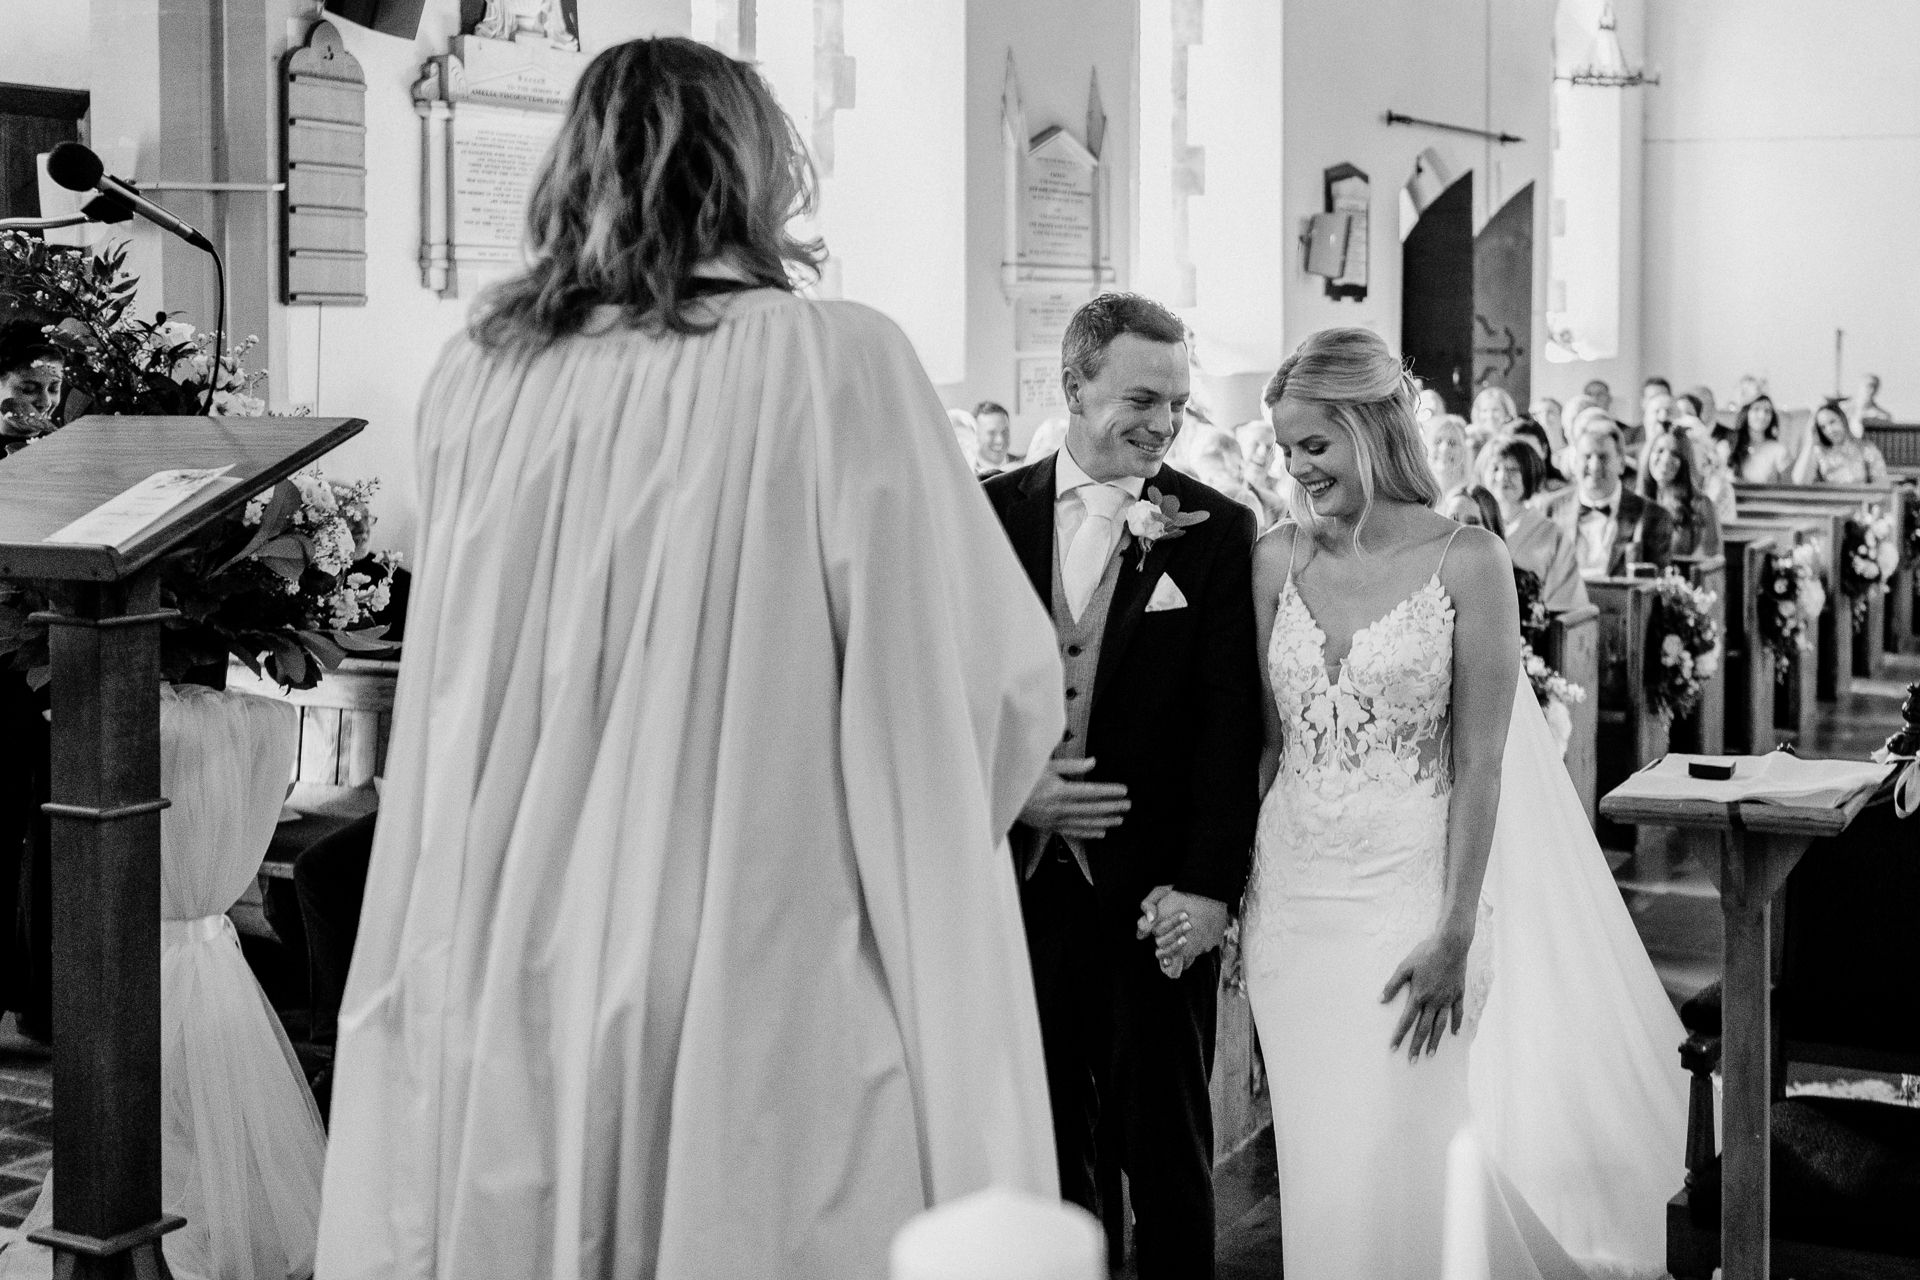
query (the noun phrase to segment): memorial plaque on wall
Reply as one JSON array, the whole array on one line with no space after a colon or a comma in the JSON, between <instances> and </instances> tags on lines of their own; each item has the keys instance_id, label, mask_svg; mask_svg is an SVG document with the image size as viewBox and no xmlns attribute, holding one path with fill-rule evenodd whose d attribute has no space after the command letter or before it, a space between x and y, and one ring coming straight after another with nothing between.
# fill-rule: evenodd
<instances>
[{"instance_id":1,"label":"memorial plaque on wall","mask_svg":"<svg viewBox=\"0 0 1920 1280\"><path fill-rule=\"evenodd\" d=\"M286 193L284 202L282 300L291 305L360 305L366 302L365 201L365 76L330 22L316 23L305 45L290 52L285 67L284 138Z\"/></svg>"},{"instance_id":2,"label":"memorial plaque on wall","mask_svg":"<svg viewBox=\"0 0 1920 1280\"><path fill-rule=\"evenodd\" d=\"M416 112L422 120L422 284L446 297L461 296L465 276L514 264L519 258L527 201L545 156L561 126L568 97L587 60L583 54L525 38L505 40L462 35L449 54L430 60L414 90Z\"/></svg>"},{"instance_id":3,"label":"memorial plaque on wall","mask_svg":"<svg viewBox=\"0 0 1920 1280\"><path fill-rule=\"evenodd\" d=\"M1097 228L1095 206L1098 161L1063 128L1049 128L1033 140L1024 169L1020 254L1022 264L1091 268L1095 261Z\"/></svg>"},{"instance_id":4,"label":"memorial plaque on wall","mask_svg":"<svg viewBox=\"0 0 1920 1280\"><path fill-rule=\"evenodd\" d=\"M1014 298L1015 348L1018 352L1048 352L1057 355L1060 351L1067 327L1074 313L1089 300L1090 294L1086 289L1043 290L1020 294Z\"/></svg>"},{"instance_id":5,"label":"memorial plaque on wall","mask_svg":"<svg viewBox=\"0 0 1920 1280\"><path fill-rule=\"evenodd\" d=\"M1062 365L1058 355L1050 357L1025 358L1017 361L1016 386L1016 414L1039 414L1063 411L1066 406L1061 383Z\"/></svg>"}]
</instances>

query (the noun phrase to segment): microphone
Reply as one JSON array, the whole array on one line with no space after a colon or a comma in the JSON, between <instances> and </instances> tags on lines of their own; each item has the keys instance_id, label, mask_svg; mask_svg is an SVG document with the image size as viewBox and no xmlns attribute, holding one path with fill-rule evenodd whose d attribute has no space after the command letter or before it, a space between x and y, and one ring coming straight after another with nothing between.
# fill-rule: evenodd
<instances>
[{"instance_id":1,"label":"microphone","mask_svg":"<svg viewBox=\"0 0 1920 1280\"><path fill-rule=\"evenodd\" d=\"M186 222L140 195L131 185L105 173L102 161L92 150L81 144L69 141L58 144L49 155L47 165L49 177L63 188L77 192L94 191L127 208L203 251L215 253L214 246L205 236Z\"/></svg>"}]
</instances>

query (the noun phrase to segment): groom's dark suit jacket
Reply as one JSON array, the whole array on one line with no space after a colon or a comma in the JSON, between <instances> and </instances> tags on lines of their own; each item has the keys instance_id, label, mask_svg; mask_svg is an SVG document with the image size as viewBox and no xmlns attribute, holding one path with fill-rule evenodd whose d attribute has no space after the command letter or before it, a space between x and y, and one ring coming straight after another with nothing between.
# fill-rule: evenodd
<instances>
[{"instance_id":1,"label":"groom's dark suit jacket","mask_svg":"<svg viewBox=\"0 0 1920 1280\"><path fill-rule=\"evenodd\" d=\"M1139 547L1128 539L1103 639L1085 754L1097 760L1089 780L1125 783L1132 806L1121 826L1086 847L1103 915L1118 911L1132 921L1145 894L1160 883L1236 906L1247 878L1258 810L1258 764L1264 731L1250 577L1256 522L1247 508L1168 467L1146 484L1178 498L1184 511L1207 511L1209 519L1151 547L1141 569ZM1043 604L1050 606L1055 559L1055 464L1053 457L986 480L984 488ZM1146 612L1161 575L1170 577L1188 602L1185 608Z\"/></svg>"}]
</instances>

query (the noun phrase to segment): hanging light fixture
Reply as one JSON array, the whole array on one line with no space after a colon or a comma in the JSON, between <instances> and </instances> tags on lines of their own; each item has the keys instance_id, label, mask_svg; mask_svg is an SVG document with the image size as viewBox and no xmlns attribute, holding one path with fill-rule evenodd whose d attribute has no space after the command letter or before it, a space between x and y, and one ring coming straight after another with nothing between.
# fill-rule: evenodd
<instances>
[{"instance_id":1,"label":"hanging light fixture","mask_svg":"<svg viewBox=\"0 0 1920 1280\"><path fill-rule=\"evenodd\" d=\"M1570 74L1555 77L1578 86L1621 89L1661 83L1658 71L1648 72L1644 67L1629 67L1616 32L1617 25L1610 3L1602 7L1591 61L1574 69Z\"/></svg>"}]
</instances>

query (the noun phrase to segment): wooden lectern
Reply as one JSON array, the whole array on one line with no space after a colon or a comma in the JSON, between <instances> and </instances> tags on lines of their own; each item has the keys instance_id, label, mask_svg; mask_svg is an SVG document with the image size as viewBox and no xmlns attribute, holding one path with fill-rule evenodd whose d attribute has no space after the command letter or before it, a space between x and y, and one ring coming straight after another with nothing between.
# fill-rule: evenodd
<instances>
[{"instance_id":1,"label":"wooden lectern","mask_svg":"<svg viewBox=\"0 0 1920 1280\"><path fill-rule=\"evenodd\" d=\"M160 962L160 754L159 712L161 604L157 560L193 535L360 431L363 420L334 418L93 417L80 420L0 463L0 578L57 582L68 603L47 615L52 669L52 842L55 1203L52 1229L32 1237L55 1250L55 1278L165 1277L159 1238L183 1220L163 1214L161 1195ZM47 537L159 471L225 467L236 483L198 496L119 547L46 542Z\"/></svg>"}]
</instances>

